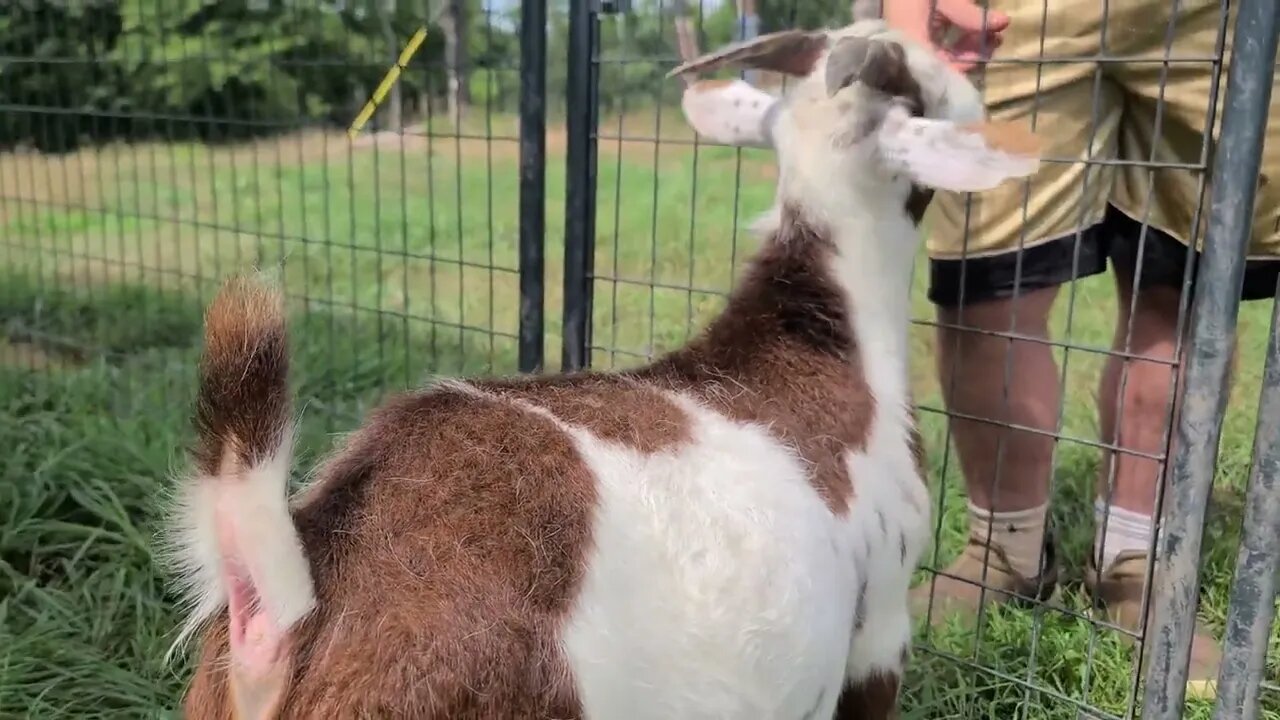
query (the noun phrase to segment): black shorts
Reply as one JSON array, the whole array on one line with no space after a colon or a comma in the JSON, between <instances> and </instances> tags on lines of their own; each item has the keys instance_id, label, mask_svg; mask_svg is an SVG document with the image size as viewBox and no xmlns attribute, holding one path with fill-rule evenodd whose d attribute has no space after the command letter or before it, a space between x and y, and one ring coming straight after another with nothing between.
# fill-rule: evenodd
<instances>
[{"instance_id":1,"label":"black shorts","mask_svg":"<svg viewBox=\"0 0 1280 720\"><path fill-rule=\"evenodd\" d=\"M1117 272L1133 277L1138 258L1141 224L1109 205L1102 222L1078 234L1074 233L1019 251L966 259L931 260L928 297L935 305L950 307L1012 297L1017 293L1054 286L1105 272L1109 259ZM1187 246L1161 230L1148 226L1138 287L1182 287L1189 253ZM1273 260L1254 260L1246 263L1242 300L1275 298L1280 272L1280 258ZM1195 278L1193 273L1191 288L1194 293Z\"/></svg>"}]
</instances>

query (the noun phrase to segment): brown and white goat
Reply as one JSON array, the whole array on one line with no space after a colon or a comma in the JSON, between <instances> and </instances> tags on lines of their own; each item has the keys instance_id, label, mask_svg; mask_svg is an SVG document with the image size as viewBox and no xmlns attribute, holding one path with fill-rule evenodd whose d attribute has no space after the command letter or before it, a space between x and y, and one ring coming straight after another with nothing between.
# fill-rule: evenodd
<instances>
[{"instance_id":1,"label":"brown and white goat","mask_svg":"<svg viewBox=\"0 0 1280 720\"><path fill-rule=\"evenodd\" d=\"M192 612L183 634L199 633L203 647L185 702L189 718L307 717L688 719L881 718L892 716L911 634L905 592L929 528L927 494L918 461L907 378L908 287L918 238L910 202L925 187L976 191L1033 171L1036 160L994 147L981 124L981 106L971 84L927 53L868 21L828 34L783 33L717 54L700 65L739 61L792 73L801 79L768 122L781 167L776 208L763 223L765 242L722 314L697 340L647 366L626 372L444 383L392 399L375 412L296 498L286 493L292 438L284 317L279 295L257 280L232 280L209 307L197 415L196 470L180 487L172 538Z\"/></svg>"}]
</instances>

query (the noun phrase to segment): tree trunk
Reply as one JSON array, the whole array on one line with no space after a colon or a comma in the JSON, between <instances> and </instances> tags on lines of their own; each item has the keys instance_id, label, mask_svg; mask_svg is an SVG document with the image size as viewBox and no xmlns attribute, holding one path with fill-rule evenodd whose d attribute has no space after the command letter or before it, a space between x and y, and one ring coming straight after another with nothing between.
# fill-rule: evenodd
<instances>
[{"instance_id":1,"label":"tree trunk","mask_svg":"<svg viewBox=\"0 0 1280 720\"><path fill-rule=\"evenodd\" d=\"M432 89L429 84L424 83L424 88L419 94L417 104L417 118L415 121L425 125L430 122L433 107L432 96Z\"/></svg>"},{"instance_id":2,"label":"tree trunk","mask_svg":"<svg viewBox=\"0 0 1280 720\"><path fill-rule=\"evenodd\" d=\"M697 58L700 54L696 32L689 14L686 0L676 0L673 4L674 21L678 50L682 62L688 62ZM694 81L693 77L687 75L682 78L688 87Z\"/></svg>"},{"instance_id":3,"label":"tree trunk","mask_svg":"<svg viewBox=\"0 0 1280 720\"><path fill-rule=\"evenodd\" d=\"M387 97L384 101L382 115L386 128L396 132L403 132L403 107L402 84L398 79L391 87ZM393 7L388 7L392 3L385 1L374 3L379 18L380 28L387 46L391 63L397 62L399 54L399 44L392 25L391 18Z\"/></svg>"},{"instance_id":4,"label":"tree trunk","mask_svg":"<svg viewBox=\"0 0 1280 720\"><path fill-rule=\"evenodd\" d=\"M759 20L755 0L736 0L738 18L737 31L735 41L747 41L757 37L759 28ZM751 84L756 84L757 77L755 71L744 71L744 79Z\"/></svg>"},{"instance_id":5,"label":"tree trunk","mask_svg":"<svg viewBox=\"0 0 1280 720\"><path fill-rule=\"evenodd\" d=\"M445 58L447 78L447 101L450 120L456 127L460 126L463 114L470 102L469 91L469 76L467 42L467 16L465 0L445 0L446 4L439 21L445 40Z\"/></svg>"}]
</instances>

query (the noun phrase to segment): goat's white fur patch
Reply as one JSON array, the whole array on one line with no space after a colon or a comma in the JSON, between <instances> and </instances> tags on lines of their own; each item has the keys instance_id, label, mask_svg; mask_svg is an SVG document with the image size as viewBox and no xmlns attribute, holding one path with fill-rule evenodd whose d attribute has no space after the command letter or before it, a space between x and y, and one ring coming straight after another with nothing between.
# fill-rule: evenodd
<instances>
[{"instance_id":1,"label":"goat's white fur patch","mask_svg":"<svg viewBox=\"0 0 1280 720\"><path fill-rule=\"evenodd\" d=\"M745 147L771 147L769 126L780 99L739 79L728 81L699 81L690 86L682 96L682 110L687 121L697 134L712 142Z\"/></svg>"},{"instance_id":2,"label":"goat's white fur patch","mask_svg":"<svg viewBox=\"0 0 1280 720\"><path fill-rule=\"evenodd\" d=\"M983 134L966 129L954 122L909 117L902 107L892 107L877 132L878 145L886 166L892 171L901 172L923 186L966 192L978 192L993 189L1008 178L1031 175L1038 168L1039 160L1035 156L1019 155L991 146Z\"/></svg>"},{"instance_id":3,"label":"goat's white fur patch","mask_svg":"<svg viewBox=\"0 0 1280 720\"><path fill-rule=\"evenodd\" d=\"M166 558L175 571L177 588L182 592L188 615L170 652L179 647L227 605L228 593L224 569L231 560L249 574L262 611L269 619L273 627L284 630L309 613L316 603L310 568L289 511L288 478L292 458L293 432L286 432L278 449L260 465L224 476L192 476L178 483L169 527L165 534ZM230 537L218 538L219 514L224 527L231 527ZM223 557L222 547L234 547L235 559Z\"/></svg>"},{"instance_id":4,"label":"goat's white fur patch","mask_svg":"<svg viewBox=\"0 0 1280 720\"><path fill-rule=\"evenodd\" d=\"M561 637L587 718L770 718L830 717L847 681L856 682L879 670L900 671L901 654L910 642L910 623L903 597L928 531L927 500L903 434L878 422L868 453L847 456L859 494L849 516L836 517L810 484L807 465L760 426L735 422L682 396L667 395L690 415L692 440L667 452L647 455L562 422L598 481L599 501L592 529L593 544L582 589ZM547 410L516 402L522 408L551 418ZM854 631L860 611L868 621ZM859 587L868 586L859 611Z\"/></svg>"}]
</instances>

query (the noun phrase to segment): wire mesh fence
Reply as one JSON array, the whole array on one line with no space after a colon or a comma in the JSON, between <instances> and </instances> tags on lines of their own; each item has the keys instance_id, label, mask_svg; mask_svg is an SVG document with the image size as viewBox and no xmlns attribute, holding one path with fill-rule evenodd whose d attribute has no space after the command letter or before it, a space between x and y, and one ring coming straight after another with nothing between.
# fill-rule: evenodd
<instances>
[{"instance_id":1,"label":"wire mesh fence","mask_svg":"<svg viewBox=\"0 0 1280 720\"><path fill-rule=\"evenodd\" d=\"M1216 127L1233 17L1225 4L991 3L1014 17L1003 46L981 76L996 116L1018 118L1053 136L1048 176L1002 199L967 198L925 218L932 259L919 262L913 379L931 454L938 527L930 566L920 576L929 600L923 607L917 682L907 682L906 709L930 717L1132 717L1143 700L1140 608L1149 608L1155 533L1147 529L1141 545L1107 530L1117 507L1159 512L1158 486L1172 457L1174 378L1184 367L1192 291L1225 294L1231 281L1196 283L1198 255L1184 251L1186 242L1202 248L1213 152L1203 128ZM770 152L711 146L691 136L675 103L679 87L656 85L641 98L628 98L595 121L598 160L582 180L597 192L594 265L582 271L592 289L591 329L582 336L594 366L626 366L680 344L719 308L740 260L751 253L750 220L770 204L773 176ZM1195 692L1217 676L1213 662L1200 666L1220 630L1230 576L1229 549L1239 526L1239 506L1231 501L1245 484L1253 398L1236 393L1223 452L1222 508L1209 519L1210 545L1189 686ZM1047 514L1051 558L1032 546L1053 582L1011 583L991 521L982 534L971 522L975 499L990 511L1001 489L1018 496L1004 506ZM598 76L647 63L671 66L679 22L660 12L645 19L605 15L593 31L618 42L600 42L593 60ZM1264 249L1278 228L1265 194L1244 282L1246 299L1272 299L1277 277ZM1243 340L1256 378L1267 324L1265 302L1245 306ZM646 21L670 39L660 52L646 53L619 28ZM977 624L934 618L955 601L972 605ZM676 7L702 27L725 6ZM988 600L1013 592L1032 609L977 602L978 586ZM1115 536L1127 549L1109 557L1113 569L1094 568ZM1272 59L1251 73L1269 83ZM1274 713L1278 697L1264 695L1263 707ZM1183 505L1188 525L1205 520ZM1192 705L1207 714L1212 700L1201 698ZM738 19L755 4L737 2ZM1190 621L1177 633L1190 642Z\"/></svg>"},{"instance_id":2,"label":"wire mesh fence","mask_svg":"<svg viewBox=\"0 0 1280 720\"><path fill-rule=\"evenodd\" d=\"M62 435L11 428L13 443L46 443L53 458L77 442L100 443L103 457L130 451L110 475L155 476L179 441L203 303L223 275L255 265L279 272L298 316L292 333L311 450L390 390L416 384L426 375L502 374L543 368L559 349L563 367L629 367L682 344L720 308L756 244L748 226L771 205L777 173L772 151L708 145L688 127L679 107L682 85L662 78L693 40L708 51L750 28L837 25L850 19L847 2L457 2L279 3L51 2L7 2L0 24L0 172L2 375L19 419L73 414ZM1130 3L991 3L1015 18L1005 44L978 76L991 104L1055 137L1044 185L1027 184L1005 199L947 200L925 220L931 243L916 265L911 374L929 458L937 537L919 577L918 651L902 698L906 717L1133 718L1144 696L1137 628L1106 612L1088 557L1095 556L1095 507L1155 506L1174 431L1174 376L1185 368L1193 294L1225 297L1235 276L1197 278L1200 257L1180 250L1205 238L1216 148L1198 130L1221 120L1234 20L1225 2L1152 0ZM1208 407L1225 426L1212 510L1205 525L1199 615L1207 637L1225 633L1272 302L1242 305L1237 379L1225 409ZM988 510L1035 510L1018 527L1051 529L1028 561L1058 577L1012 588L993 572L999 517L975 539L973 502ZM419 25L432 30L368 130L350 139L345 128ZM73 591L115 571L140 586L156 583L139 552L106 549L93 572L70 569L59 591L87 618ZM122 707L165 706L179 678L124 651L93 660L144 669ZM47 495L14 503L36 516L71 496L57 463L42 459L9 471L49 477ZM979 586L1024 595L1023 604L973 603L973 613L942 612L976 566ZM1280 716L1280 634L1271 628L1264 657L1261 717ZM45 537L16 534L12 545L31 575L59 558ZM93 692L30 695L0 693L22 713L92 701ZM1257 262L1234 269L1251 297L1274 297L1275 274ZM120 645L158 646L162 621L139 614L119 623L145 639L106 638ZM1140 615L1153 591L1151 566L1140 562L1131 570ZM1150 530L1122 540L1140 555L1157 547ZM66 650L52 645L26 651L54 665ZM751 82L778 91L786 78L758 71ZM1208 716L1213 702L1192 699L1188 716ZM103 429L118 417L132 418L125 432ZM1265 209L1276 187L1263 183L1258 202ZM1273 142L1260 171L1272 176ZM1251 76L1271 78L1273 59Z\"/></svg>"},{"instance_id":3,"label":"wire mesh fence","mask_svg":"<svg viewBox=\"0 0 1280 720\"><path fill-rule=\"evenodd\" d=\"M519 73L517 19L509 10L483 9L468 20L465 113L453 118L449 49L432 37L408 69L370 131L349 140L344 129L426 14L426 4L353 3L348 10L292 4L137 3L9 3L5 20L3 112L8 118L3 183L11 303L19 304L8 323L31 362L44 362L49 347L62 356L105 350L112 357L188 340L199 320L193 313L218 278L252 264L280 270L289 296L305 308L305 330L316 364L307 369L348 394L416 381L426 369L446 373L509 372L516 370L518 271L517 216L506 203L517 195ZM112 293L127 295L126 308L113 307ZM85 24L111 25L95 35L85 33ZM98 316L92 326L82 326L86 313Z\"/></svg>"}]
</instances>

